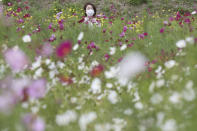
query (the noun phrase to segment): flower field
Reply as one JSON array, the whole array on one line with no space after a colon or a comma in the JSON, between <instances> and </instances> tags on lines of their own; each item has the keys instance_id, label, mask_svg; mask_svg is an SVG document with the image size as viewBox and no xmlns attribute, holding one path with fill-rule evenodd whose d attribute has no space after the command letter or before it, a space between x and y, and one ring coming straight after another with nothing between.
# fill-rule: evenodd
<instances>
[{"instance_id":1,"label":"flower field","mask_svg":"<svg viewBox=\"0 0 197 131\"><path fill-rule=\"evenodd\" d=\"M0 131L114 131L195 131L197 127L197 96L197 9L195 8L191 11L186 11L162 10L155 12L148 10L142 11L142 15L135 15L131 17L121 16L113 5L109 5L110 12L108 16L103 13L97 13L97 20L101 23L100 27L78 22L84 14L83 8L72 4L65 8L58 9L55 2L50 8L43 10L38 10L26 0L16 0L16 1L0 4L0 118Z\"/></svg>"}]
</instances>

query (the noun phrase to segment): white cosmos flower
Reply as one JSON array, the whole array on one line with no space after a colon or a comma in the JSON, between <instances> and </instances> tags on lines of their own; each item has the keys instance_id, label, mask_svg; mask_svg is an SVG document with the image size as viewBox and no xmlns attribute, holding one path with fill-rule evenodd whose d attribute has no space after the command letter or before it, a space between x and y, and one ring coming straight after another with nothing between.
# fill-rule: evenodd
<instances>
[{"instance_id":1,"label":"white cosmos flower","mask_svg":"<svg viewBox=\"0 0 197 131\"><path fill-rule=\"evenodd\" d=\"M139 52L133 52L125 56L121 62L119 63L118 68L120 69L118 73L117 72L117 77L121 85L125 85L128 81L130 79L137 75L137 74L142 72L144 71L146 67L145 66L145 62L147 61L146 57Z\"/></svg>"},{"instance_id":2,"label":"white cosmos flower","mask_svg":"<svg viewBox=\"0 0 197 131\"><path fill-rule=\"evenodd\" d=\"M169 98L169 101L173 103L174 104L179 103L181 98L181 96L178 92L174 92Z\"/></svg>"},{"instance_id":3,"label":"white cosmos flower","mask_svg":"<svg viewBox=\"0 0 197 131\"><path fill-rule=\"evenodd\" d=\"M162 95L161 95L158 93L154 94L151 98L152 99L150 99L152 104L159 104L163 99Z\"/></svg>"},{"instance_id":4,"label":"white cosmos flower","mask_svg":"<svg viewBox=\"0 0 197 131\"><path fill-rule=\"evenodd\" d=\"M82 40L84 36L84 32L80 32L80 34L78 36L77 40L79 41L80 40L81 41Z\"/></svg>"},{"instance_id":5,"label":"white cosmos flower","mask_svg":"<svg viewBox=\"0 0 197 131\"><path fill-rule=\"evenodd\" d=\"M97 114L94 112L89 112L89 113L81 115L81 117L79 119L79 126L81 130L82 131L86 131L87 129L87 125L92 122L97 118Z\"/></svg>"},{"instance_id":6,"label":"white cosmos flower","mask_svg":"<svg viewBox=\"0 0 197 131\"><path fill-rule=\"evenodd\" d=\"M172 60L168 60L170 61L165 62L165 67L167 67L169 69L175 66L176 65L176 61Z\"/></svg>"},{"instance_id":7,"label":"white cosmos flower","mask_svg":"<svg viewBox=\"0 0 197 131\"><path fill-rule=\"evenodd\" d=\"M92 81L92 82L90 90L93 94L101 93L101 83L100 79L96 78Z\"/></svg>"},{"instance_id":8,"label":"white cosmos flower","mask_svg":"<svg viewBox=\"0 0 197 131\"><path fill-rule=\"evenodd\" d=\"M35 70L37 68L41 66L42 58L43 57L39 57L37 58L36 58L35 62L32 63L32 65L31 70Z\"/></svg>"},{"instance_id":9,"label":"white cosmos flower","mask_svg":"<svg viewBox=\"0 0 197 131\"><path fill-rule=\"evenodd\" d=\"M183 90L182 93L183 98L187 101L192 101L196 98L196 94L193 88L193 81L188 81L185 88L187 88Z\"/></svg>"},{"instance_id":10,"label":"white cosmos flower","mask_svg":"<svg viewBox=\"0 0 197 131\"><path fill-rule=\"evenodd\" d=\"M137 102L136 104L135 102L135 108L140 110L143 109L143 104L141 102Z\"/></svg>"},{"instance_id":11,"label":"white cosmos flower","mask_svg":"<svg viewBox=\"0 0 197 131\"><path fill-rule=\"evenodd\" d=\"M78 43L77 45L76 43L73 48L73 50L77 50L79 47Z\"/></svg>"},{"instance_id":12,"label":"white cosmos flower","mask_svg":"<svg viewBox=\"0 0 197 131\"><path fill-rule=\"evenodd\" d=\"M108 97L107 97L109 101L113 104L116 104L118 101L118 96L116 92L117 91L110 91Z\"/></svg>"},{"instance_id":13,"label":"white cosmos flower","mask_svg":"<svg viewBox=\"0 0 197 131\"><path fill-rule=\"evenodd\" d=\"M66 112L62 114L56 115L56 121L57 125L62 126L66 126L72 122L76 121L77 117L77 113L76 112L72 110L70 110L66 111Z\"/></svg>"},{"instance_id":14,"label":"white cosmos flower","mask_svg":"<svg viewBox=\"0 0 197 131\"><path fill-rule=\"evenodd\" d=\"M111 71L105 71L105 77L108 79L115 77L119 69L114 66L115 67L111 67L110 70Z\"/></svg>"},{"instance_id":15,"label":"white cosmos flower","mask_svg":"<svg viewBox=\"0 0 197 131\"><path fill-rule=\"evenodd\" d=\"M43 71L42 67L41 67L37 69L34 75L34 77L35 79L41 77L44 70Z\"/></svg>"},{"instance_id":16,"label":"white cosmos flower","mask_svg":"<svg viewBox=\"0 0 197 131\"><path fill-rule=\"evenodd\" d=\"M176 121L174 119L170 119L168 120L163 124L161 128L162 130L163 131L176 131L177 129Z\"/></svg>"},{"instance_id":17,"label":"white cosmos flower","mask_svg":"<svg viewBox=\"0 0 197 131\"><path fill-rule=\"evenodd\" d=\"M186 41L184 40L179 40L176 44L177 47L180 48L185 48L186 46Z\"/></svg>"},{"instance_id":18,"label":"white cosmos flower","mask_svg":"<svg viewBox=\"0 0 197 131\"><path fill-rule=\"evenodd\" d=\"M131 115L133 112L133 110L129 108L125 110L124 109L124 114L127 115Z\"/></svg>"},{"instance_id":19,"label":"white cosmos flower","mask_svg":"<svg viewBox=\"0 0 197 131\"><path fill-rule=\"evenodd\" d=\"M108 54L112 55L115 54L116 50L116 47L110 47L110 53Z\"/></svg>"},{"instance_id":20,"label":"white cosmos flower","mask_svg":"<svg viewBox=\"0 0 197 131\"><path fill-rule=\"evenodd\" d=\"M50 62L52 63L47 67L51 70L56 69L56 66L54 62Z\"/></svg>"},{"instance_id":21,"label":"white cosmos flower","mask_svg":"<svg viewBox=\"0 0 197 131\"><path fill-rule=\"evenodd\" d=\"M52 62L51 61L50 59L46 59L45 62L46 65L48 65Z\"/></svg>"},{"instance_id":22,"label":"white cosmos flower","mask_svg":"<svg viewBox=\"0 0 197 131\"><path fill-rule=\"evenodd\" d=\"M57 66L61 69L65 67L65 64L63 62L59 61L57 62Z\"/></svg>"},{"instance_id":23,"label":"white cosmos flower","mask_svg":"<svg viewBox=\"0 0 197 131\"><path fill-rule=\"evenodd\" d=\"M126 49L127 47L127 45L125 44L121 46L120 50L122 51Z\"/></svg>"},{"instance_id":24,"label":"white cosmos flower","mask_svg":"<svg viewBox=\"0 0 197 131\"><path fill-rule=\"evenodd\" d=\"M112 88L113 86L114 85L110 83L106 83L106 87L108 88Z\"/></svg>"},{"instance_id":25,"label":"white cosmos flower","mask_svg":"<svg viewBox=\"0 0 197 131\"><path fill-rule=\"evenodd\" d=\"M23 42L27 43L30 42L31 42L31 38L30 35L27 35L23 36Z\"/></svg>"},{"instance_id":26,"label":"white cosmos flower","mask_svg":"<svg viewBox=\"0 0 197 131\"><path fill-rule=\"evenodd\" d=\"M190 14L195 15L197 12L196 11L194 11Z\"/></svg>"},{"instance_id":27,"label":"white cosmos flower","mask_svg":"<svg viewBox=\"0 0 197 131\"><path fill-rule=\"evenodd\" d=\"M193 37L188 37L186 38L186 42L188 42L190 44L194 44L194 42L195 42Z\"/></svg>"},{"instance_id":28,"label":"white cosmos flower","mask_svg":"<svg viewBox=\"0 0 197 131\"><path fill-rule=\"evenodd\" d=\"M158 81L157 79L156 85L159 89L161 87L164 86L165 82L165 80L163 79L159 79Z\"/></svg>"}]
</instances>

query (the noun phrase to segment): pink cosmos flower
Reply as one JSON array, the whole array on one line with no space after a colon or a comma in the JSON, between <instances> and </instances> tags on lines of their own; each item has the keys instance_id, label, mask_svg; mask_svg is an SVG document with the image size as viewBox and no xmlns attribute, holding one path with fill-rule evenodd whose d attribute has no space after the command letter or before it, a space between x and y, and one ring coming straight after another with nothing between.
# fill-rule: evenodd
<instances>
[{"instance_id":1,"label":"pink cosmos flower","mask_svg":"<svg viewBox=\"0 0 197 131\"><path fill-rule=\"evenodd\" d=\"M41 55L45 57L46 57L50 56L53 52L53 48L51 44L50 43L46 43L42 46Z\"/></svg>"},{"instance_id":2,"label":"pink cosmos flower","mask_svg":"<svg viewBox=\"0 0 197 131\"><path fill-rule=\"evenodd\" d=\"M56 38L54 34L53 33L49 39L50 42L54 42L52 41L56 40Z\"/></svg>"},{"instance_id":3,"label":"pink cosmos flower","mask_svg":"<svg viewBox=\"0 0 197 131\"><path fill-rule=\"evenodd\" d=\"M140 39L144 39L145 35L143 34L139 34L138 37Z\"/></svg>"},{"instance_id":4,"label":"pink cosmos flower","mask_svg":"<svg viewBox=\"0 0 197 131\"><path fill-rule=\"evenodd\" d=\"M123 32L118 36L123 37L125 36L125 32Z\"/></svg>"},{"instance_id":5,"label":"pink cosmos flower","mask_svg":"<svg viewBox=\"0 0 197 131\"><path fill-rule=\"evenodd\" d=\"M144 36L148 36L148 33L146 32L143 33Z\"/></svg>"},{"instance_id":6,"label":"pink cosmos flower","mask_svg":"<svg viewBox=\"0 0 197 131\"><path fill-rule=\"evenodd\" d=\"M106 61L109 61L107 60L111 57L110 56L109 54L105 54L104 56Z\"/></svg>"},{"instance_id":7,"label":"pink cosmos flower","mask_svg":"<svg viewBox=\"0 0 197 131\"><path fill-rule=\"evenodd\" d=\"M16 72L24 70L26 66L27 66L29 62L28 63L28 59L25 53L21 50L17 48L18 49L11 48L13 49L9 49L4 53L4 57L6 62L10 67L12 70Z\"/></svg>"},{"instance_id":8,"label":"pink cosmos flower","mask_svg":"<svg viewBox=\"0 0 197 131\"><path fill-rule=\"evenodd\" d=\"M160 33L164 33L165 28L161 28L160 31Z\"/></svg>"},{"instance_id":9,"label":"pink cosmos flower","mask_svg":"<svg viewBox=\"0 0 197 131\"><path fill-rule=\"evenodd\" d=\"M12 6L13 4L10 2L8 2L8 6Z\"/></svg>"},{"instance_id":10,"label":"pink cosmos flower","mask_svg":"<svg viewBox=\"0 0 197 131\"><path fill-rule=\"evenodd\" d=\"M9 114L14 107L15 105L15 100L12 94L8 92L9 93L5 93L1 95L0 96L0 112L7 114Z\"/></svg>"},{"instance_id":11,"label":"pink cosmos flower","mask_svg":"<svg viewBox=\"0 0 197 131\"><path fill-rule=\"evenodd\" d=\"M127 26L124 26L123 28L123 32L126 32L127 30Z\"/></svg>"},{"instance_id":12,"label":"pink cosmos flower","mask_svg":"<svg viewBox=\"0 0 197 131\"><path fill-rule=\"evenodd\" d=\"M43 98L45 96L46 90L46 80L44 79L38 79L40 80L36 80L32 82L28 88L27 92L29 96L29 97L34 98Z\"/></svg>"},{"instance_id":13,"label":"pink cosmos flower","mask_svg":"<svg viewBox=\"0 0 197 131\"><path fill-rule=\"evenodd\" d=\"M57 47L56 51L56 55L60 58L63 58L68 55L71 51L72 49L72 45L71 41L68 40L63 42Z\"/></svg>"},{"instance_id":14,"label":"pink cosmos flower","mask_svg":"<svg viewBox=\"0 0 197 131\"><path fill-rule=\"evenodd\" d=\"M45 124L44 120L40 117L37 116L33 114L26 114L23 118L22 120L24 124L28 131L44 131L45 129Z\"/></svg>"},{"instance_id":15,"label":"pink cosmos flower","mask_svg":"<svg viewBox=\"0 0 197 131\"><path fill-rule=\"evenodd\" d=\"M60 23L59 25L59 29L62 30L64 30L64 24Z\"/></svg>"},{"instance_id":16,"label":"pink cosmos flower","mask_svg":"<svg viewBox=\"0 0 197 131\"><path fill-rule=\"evenodd\" d=\"M48 27L48 29L52 29L52 23L50 23Z\"/></svg>"}]
</instances>

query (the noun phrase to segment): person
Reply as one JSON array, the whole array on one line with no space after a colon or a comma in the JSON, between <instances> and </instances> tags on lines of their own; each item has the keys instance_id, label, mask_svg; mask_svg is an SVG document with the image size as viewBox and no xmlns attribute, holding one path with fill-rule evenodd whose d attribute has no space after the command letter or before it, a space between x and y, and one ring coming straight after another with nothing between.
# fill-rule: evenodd
<instances>
[{"instance_id":1,"label":"person","mask_svg":"<svg viewBox=\"0 0 197 131\"><path fill-rule=\"evenodd\" d=\"M91 3L86 3L84 6L84 15L82 19L77 22L80 23L84 23L89 25L90 26L96 25L96 26L100 27L101 25L100 21L98 19L97 21L96 14L97 11L95 5Z\"/></svg>"}]
</instances>

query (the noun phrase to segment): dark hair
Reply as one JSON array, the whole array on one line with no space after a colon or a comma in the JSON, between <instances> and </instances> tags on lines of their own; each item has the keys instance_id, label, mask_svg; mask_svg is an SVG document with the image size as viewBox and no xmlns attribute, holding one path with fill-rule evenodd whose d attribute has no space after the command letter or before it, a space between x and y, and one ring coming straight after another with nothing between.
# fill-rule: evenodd
<instances>
[{"instance_id":1,"label":"dark hair","mask_svg":"<svg viewBox=\"0 0 197 131\"><path fill-rule=\"evenodd\" d=\"M86 8L89 4L90 5L93 7L94 12L93 16L96 16L96 11L97 13L96 6L94 4L90 3L86 3L84 6L85 16L87 16L86 12Z\"/></svg>"}]
</instances>

